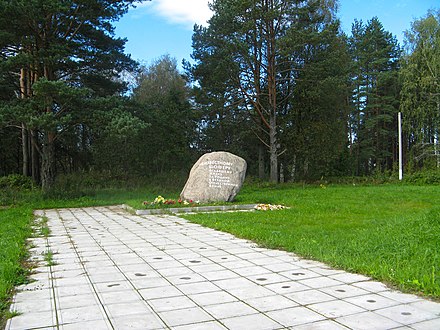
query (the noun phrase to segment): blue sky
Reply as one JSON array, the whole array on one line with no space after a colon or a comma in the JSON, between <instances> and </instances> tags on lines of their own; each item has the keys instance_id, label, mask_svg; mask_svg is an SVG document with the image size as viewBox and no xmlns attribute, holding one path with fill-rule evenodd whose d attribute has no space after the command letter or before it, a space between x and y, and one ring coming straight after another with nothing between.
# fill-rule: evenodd
<instances>
[{"instance_id":1,"label":"blue sky","mask_svg":"<svg viewBox=\"0 0 440 330\"><path fill-rule=\"evenodd\" d=\"M126 45L126 52L132 55L132 58L146 64L150 63L164 54L168 54L176 58L179 64L184 59L190 60L191 49L192 26L196 23L205 25L210 16L210 12L207 4L209 0L154 0L150 2L139 3L136 8L130 10L116 25L116 36L129 39ZM440 8L440 0L340 0L339 17L342 23L342 29L349 34L354 18L365 22L375 16L379 18L385 29L397 37L400 43L403 44L403 31L409 29L412 21L425 15L429 9Z\"/></svg>"}]
</instances>

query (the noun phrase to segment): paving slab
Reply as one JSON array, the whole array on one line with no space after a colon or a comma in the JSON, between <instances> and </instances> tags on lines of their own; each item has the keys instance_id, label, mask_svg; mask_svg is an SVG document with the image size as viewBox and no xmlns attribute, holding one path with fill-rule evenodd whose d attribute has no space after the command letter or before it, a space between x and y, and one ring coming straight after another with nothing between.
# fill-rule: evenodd
<instances>
[{"instance_id":1,"label":"paving slab","mask_svg":"<svg viewBox=\"0 0 440 330\"><path fill-rule=\"evenodd\" d=\"M31 258L37 265L32 276L34 282L18 287L10 309L17 314L6 323L6 330L29 329L204 329L440 329L440 304L414 295L401 293L365 276L333 269L320 262L303 259L291 253L258 247L255 243L191 223L174 215L133 215L118 207L87 208L35 211L38 217L47 217L51 233L48 238L37 237L32 239ZM52 250L54 264L48 266L41 255Z\"/></svg>"}]
</instances>

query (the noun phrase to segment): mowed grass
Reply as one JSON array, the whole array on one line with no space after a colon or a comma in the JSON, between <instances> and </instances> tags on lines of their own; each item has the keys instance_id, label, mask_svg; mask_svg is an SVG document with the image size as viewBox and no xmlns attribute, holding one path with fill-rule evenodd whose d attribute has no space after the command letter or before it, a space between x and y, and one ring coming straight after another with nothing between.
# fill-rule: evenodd
<instances>
[{"instance_id":1,"label":"mowed grass","mask_svg":"<svg viewBox=\"0 0 440 330\"><path fill-rule=\"evenodd\" d=\"M237 199L242 202L262 202L290 206L289 210L244 213L206 214L187 215L186 218L194 222L252 240L265 247L287 250L312 259L322 261L334 267L367 275L406 291L421 293L436 299L440 299L440 186L414 186L397 184L374 186L307 186L289 185L258 187L245 187Z\"/></svg>"}]
</instances>

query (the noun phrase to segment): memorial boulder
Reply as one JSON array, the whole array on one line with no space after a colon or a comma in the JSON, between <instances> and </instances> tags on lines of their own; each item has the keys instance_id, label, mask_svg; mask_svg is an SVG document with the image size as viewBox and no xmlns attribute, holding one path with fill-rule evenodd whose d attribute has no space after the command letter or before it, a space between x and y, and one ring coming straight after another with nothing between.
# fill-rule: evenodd
<instances>
[{"instance_id":1,"label":"memorial boulder","mask_svg":"<svg viewBox=\"0 0 440 330\"><path fill-rule=\"evenodd\" d=\"M192 168L188 179L180 195L181 199L189 201L212 202L231 202L239 192L243 184L245 177L247 166L246 161L242 158L227 152L213 152L204 155L196 162Z\"/></svg>"}]
</instances>

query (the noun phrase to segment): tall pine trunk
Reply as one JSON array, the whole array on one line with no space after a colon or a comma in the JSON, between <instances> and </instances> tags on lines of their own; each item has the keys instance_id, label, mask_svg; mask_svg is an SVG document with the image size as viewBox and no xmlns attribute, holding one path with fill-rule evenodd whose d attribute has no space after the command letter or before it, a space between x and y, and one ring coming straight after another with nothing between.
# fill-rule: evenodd
<instances>
[{"instance_id":1,"label":"tall pine trunk","mask_svg":"<svg viewBox=\"0 0 440 330\"><path fill-rule=\"evenodd\" d=\"M48 132L43 145L42 152L42 158L41 179L42 189L45 191L49 190L53 185L55 181L56 173L56 166L55 143L55 134Z\"/></svg>"},{"instance_id":2,"label":"tall pine trunk","mask_svg":"<svg viewBox=\"0 0 440 330\"><path fill-rule=\"evenodd\" d=\"M266 48L267 64L267 80L268 86L269 108L269 142L270 164L270 181L278 184L278 152L277 129L277 104L276 65L276 36L273 18L267 21L267 44ZM267 3L267 8L268 12L274 9L274 5L273 0L269 0Z\"/></svg>"},{"instance_id":3,"label":"tall pine trunk","mask_svg":"<svg viewBox=\"0 0 440 330\"><path fill-rule=\"evenodd\" d=\"M30 156L29 136L29 132L25 124L26 123L22 123L21 129L22 149L22 172L23 176L29 176L31 167L30 162L31 161ZM27 72L23 67L20 71L20 98L25 100L28 96L27 89Z\"/></svg>"},{"instance_id":4,"label":"tall pine trunk","mask_svg":"<svg viewBox=\"0 0 440 330\"><path fill-rule=\"evenodd\" d=\"M276 183L278 183L278 149L276 131L276 118L275 116L271 116L270 121L270 129L269 133L270 137L270 181Z\"/></svg>"},{"instance_id":5,"label":"tall pine trunk","mask_svg":"<svg viewBox=\"0 0 440 330\"><path fill-rule=\"evenodd\" d=\"M53 185L55 181L56 175L56 155L55 146L56 132L48 130L44 133L45 138L44 139L42 151L41 179L42 189L46 191L50 189ZM44 77L49 81L54 81L54 74L51 66L46 62L43 67ZM47 105L45 110L46 114L54 116L52 106L53 100L48 95L47 100ZM43 39L43 44L47 41Z\"/></svg>"},{"instance_id":6,"label":"tall pine trunk","mask_svg":"<svg viewBox=\"0 0 440 330\"><path fill-rule=\"evenodd\" d=\"M265 178L265 159L264 155L265 151L265 147L261 142L258 148L258 154L259 168L258 166L259 179L262 180Z\"/></svg>"},{"instance_id":7,"label":"tall pine trunk","mask_svg":"<svg viewBox=\"0 0 440 330\"><path fill-rule=\"evenodd\" d=\"M24 176L28 176L30 172L29 142L28 130L27 129L24 123L23 122L21 130L22 148L22 175Z\"/></svg>"},{"instance_id":8,"label":"tall pine trunk","mask_svg":"<svg viewBox=\"0 0 440 330\"><path fill-rule=\"evenodd\" d=\"M38 146L37 134L35 130L30 130L31 136L31 146L32 166L32 177L35 183L40 183L40 158Z\"/></svg>"}]
</instances>

